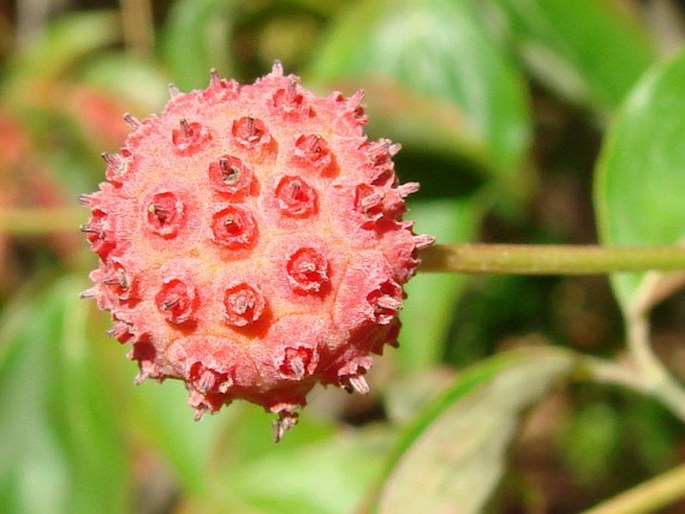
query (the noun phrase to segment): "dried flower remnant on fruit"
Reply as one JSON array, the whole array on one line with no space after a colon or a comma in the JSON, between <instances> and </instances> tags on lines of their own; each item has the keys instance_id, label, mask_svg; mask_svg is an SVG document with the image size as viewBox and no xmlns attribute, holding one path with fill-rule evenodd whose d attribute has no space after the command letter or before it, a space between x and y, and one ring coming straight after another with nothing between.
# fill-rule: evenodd
<instances>
[{"instance_id":1,"label":"dried flower remnant on fruit","mask_svg":"<svg viewBox=\"0 0 685 514\"><path fill-rule=\"evenodd\" d=\"M337 92L322 98L303 88L295 75L285 76L278 62L271 73L246 86L223 79L213 70L207 89L183 93L171 86L171 98L161 115L142 120L124 116L132 131L118 154L104 154L106 180L95 193L81 196L92 215L82 229L100 264L90 275L95 285L82 296L96 299L99 307L112 313L111 337L131 346L129 357L140 364L139 383L147 378L184 380L197 418L240 398L258 404L278 416L273 429L277 440L293 426L310 390L317 384L334 385L364 394L369 389L363 376L372 365L371 353L381 353L386 343L395 346L399 327L398 314L404 298L403 286L418 266L418 250L433 243L430 236L412 234L412 222L404 221L405 197L419 189L416 183L399 185L391 158L400 148L388 140L368 141L363 130L366 120L359 93L347 98Z\"/></svg>"}]
</instances>

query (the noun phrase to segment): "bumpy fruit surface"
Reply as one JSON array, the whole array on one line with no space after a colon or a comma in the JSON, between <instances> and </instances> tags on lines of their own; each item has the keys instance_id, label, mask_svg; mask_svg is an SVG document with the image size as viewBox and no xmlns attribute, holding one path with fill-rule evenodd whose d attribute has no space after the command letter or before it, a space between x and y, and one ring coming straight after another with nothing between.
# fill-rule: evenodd
<instances>
[{"instance_id":1,"label":"bumpy fruit surface","mask_svg":"<svg viewBox=\"0 0 685 514\"><path fill-rule=\"evenodd\" d=\"M279 415L275 425L277 439L295 422L298 408L305 404L307 393L319 382L365 393L369 389L363 377L372 364L369 353L381 353L385 344L395 345L399 327L398 315L404 295L402 286L416 271L418 249L432 243L432 237L412 235L412 222L402 221L406 196L419 188L417 183L398 184L391 158L400 148L388 140L368 141L362 129L367 120L361 105L361 92L347 99L337 91L324 99L301 87L298 77L284 75L278 62L270 74L244 87L212 73L209 88L184 94L171 86L172 97L162 114L141 121L125 116L132 130L119 154L105 154L107 180L96 193L81 197L92 216L82 228L100 264L90 275L95 285L83 294L96 299L100 308L111 312L114 323L109 335L132 346L129 356L141 365L138 380L174 378L184 380L198 418L236 399L245 399Z\"/></svg>"}]
</instances>

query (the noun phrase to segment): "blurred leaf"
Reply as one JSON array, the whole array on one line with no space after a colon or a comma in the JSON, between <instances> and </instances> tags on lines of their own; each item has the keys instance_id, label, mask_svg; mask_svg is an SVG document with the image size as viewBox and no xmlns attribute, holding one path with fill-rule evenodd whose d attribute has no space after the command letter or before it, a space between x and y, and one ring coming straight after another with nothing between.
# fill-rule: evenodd
<instances>
[{"instance_id":1,"label":"blurred leaf","mask_svg":"<svg viewBox=\"0 0 685 514\"><path fill-rule=\"evenodd\" d=\"M597 171L595 187L595 201L601 238L605 244L620 245L666 245L678 243L685 233L685 226L682 221L685 211L682 194L685 189L685 144L685 103L682 98L685 87L685 52L674 59L656 66L640 81L629 97L605 142ZM628 309L644 274L618 274L612 277L612 282L623 309Z\"/></svg>"},{"instance_id":2,"label":"blurred leaf","mask_svg":"<svg viewBox=\"0 0 685 514\"><path fill-rule=\"evenodd\" d=\"M188 495L202 496L206 491L208 481L206 471L209 462L215 449L217 440L229 413L223 412L216 416L208 416L200 422L194 421L194 412L187 404L187 392L182 382L173 380L160 385L152 382L144 384L130 392L132 403L127 414L127 421L133 432L139 433L148 448L156 448L172 466L176 479ZM136 386L130 383L131 389Z\"/></svg>"},{"instance_id":3,"label":"blurred leaf","mask_svg":"<svg viewBox=\"0 0 685 514\"><path fill-rule=\"evenodd\" d=\"M577 0L564 2L556 0L490 0L495 4L503 8L512 27L524 60L543 81L577 101L588 102L603 111L612 111L618 106L641 74L654 60L656 55L655 48L644 29L631 14L627 6L614 0Z\"/></svg>"},{"instance_id":4,"label":"blurred leaf","mask_svg":"<svg viewBox=\"0 0 685 514\"><path fill-rule=\"evenodd\" d=\"M418 413L430 405L449 387L454 383L456 373L454 369L443 366L436 366L400 376L384 384L383 397L384 411L388 419L393 426L401 426L414 421Z\"/></svg>"},{"instance_id":5,"label":"blurred leaf","mask_svg":"<svg viewBox=\"0 0 685 514\"><path fill-rule=\"evenodd\" d=\"M677 418L657 400L639 395L631 395L626 398L625 407L620 412L621 432L623 439L623 445L630 453L635 455L642 466L650 475L662 473L681 462L680 448L683 432L683 422Z\"/></svg>"},{"instance_id":6,"label":"blurred leaf","mask_svg":"<svg viewBox=\"0 0 685 514\"><path fill-rule=\"evenodd\" d=\"M134 103L139 109L139 115L146 116L152 111L159 112L169 98L168 93L169 78L159 67L156 63L130 54L106 54L88 64L81 72L80 78L87 83L114 94L123 100ZM130 112L135 112L131 107Z\"/></svg>"},{"instance_id":7,"label":"blurred leaf","mask_svg":"<svg viewBox=\"0 0 685 514\"><path fill-rule=\"evenodd\" d=\"M187 391L180 380L167 380L162 384L149 381L137 386L133 383L138 366L124 357L128 351L115 341L101 335L98 340L103 361L109 363L103 371L104 379L110 384L119 402L119 418L127 429L128 435L135 438L145 447L162 456L170 466L177 481L187 495L200 496L205 493L207 484L207 468L217 447L217 442L227 420L227 416L232 416L232 409L225 409L217 416L206 415L200 422L194 421L194 412L187 404ZM108 317L103 313L98 313L98 320L106 321ZM97 333L104 334L104 327L100 326Z\"/></svg>"},{"instance_id":8,"label":"blurred leaf","mask_svg":"<svg viewBox=\"0 0 685 514\"><path fill-rule=\"evenodd\" d=\"M272 425L275 415L265 412L263 408L246 402L237 402L228 408L230 415L220 437L213 456L213 464L231 474L246 463L260 458L276 451L278 453L283 450L291 451L314 442L329 438L336 432L336 427L330 420L323 420L314 413L311 405L304 410L296 427L276 446L273 440Z\"/></svg>"},{"instance_id":9,"label":"blurred leaf","mask_svg":"<svg viewBox=\"0 0 685 514\"><path fill-rule=\"evenodd\" d=\"M465 159L485 172L489 171L488 150L484 141L472 132L462 110L455 103L448 100L426 96L420 93L409 91L395 80L366 76L331 79L320 89L340 89L350 93L361 89L365 91L366 110L370 121L366 131L370 137L378 138L382 137L401 142L405 150L414 149L423 152L436 152L455 159Z\"/></svg>"},{"instance_id":10,"label":"blurred leaf","mask_svg":"<svg viewBox=\"0 0 685 514\"><path fill-rule=\"evenodd\" d=\"M481 141L493 166L502 172L511 172L519 167L526 153L530 132L526 94L521 78L488 35L473 1L450 2L446 0L373 0L366 2L357 2L336 23L313 63L309 75L316 81L330 81L351 76L361 77L370 85L379 80L393 80L402 87L431 99L448 101L458 106L467 122L464 141Z\"/></svg>"},{"instance_id":11,"label":"blurred leaf","mask_svg":"<svg viewBox=\"0 0 685 514\"><path fill-rule=\"evenodd\" d=\"M390 447L389 432L372 427L363 430L339 431L336 435L288 450L279 448L262 457L246 462L226 477L224 483L231 483L231 494L237 494L244 501L264 514L299 514L305 512L321 514L348 514L356 511L362 501L369 486L380 472L382 463Z\"/></svg>"},{"instance_id":12,"label":"blurred leaf","mask_svg":"<svg viewBox=\"0 0 685 514\"><path fill-rule=\"evenodd\" d=\"M415 372L434 365L442 360L446 338L453 321L453 312L465 282L466 276L452 273L418 273L405 287L408 297L401 314L403 326L400 336L400 347L397 353L401 366L405 372ZM463 199L436 200L411 203L410 218L416 221L415 232L435 235L438 241L471 241L480 223L480 210L477 201L472 198Z\"/></svg>"},{"instance_id":13,"label":"blurred leaf","mask_svg":"<svg viewBox=\"0 0 685 514\"><path fill-rule=\"evenodd\" d=\"M187 392L180 381L167 381L162 385L149 382L135 388L132 382L134 364L124 359L121 347L110 340L102 338L102 359L109 364L101 377L117 391L119 414L130 435L140 439L146 448L156 450L169 462L184 493L192 501L204 502L208 490L225 489L224 475L218 473L217 465L221 464L233 473L242 472L248 464L274 453L275 447L271 438L270 417L257 407L241 404L229 407L216 416L206 416L200 423L193 421L193 412L187 405ZM335 432L331 428L312 423L306 417L278 448L290 450L322 440ZM245 500L235 487L226 492L226 505L242 504ZM218 506L216 512L224 512ZM259 505L262 500L255 500Z\"/></svg>"},{"instance_id":14,"label":"blurred leaf","mask_svg":"<svg viewBox=\"0 0 685 514\"><path fill-rule=\"evenodd\" d=\"M222 74L232 76L233 70L230 40L233 20L241 2L237 0L179 0L171 9L162 41L162 53L171 69L174 81L178 87L184 90L205 87L209 79L209 69L218 68Z\"/></svg>"},{"instance_id":15,"label":"blurred leaf","mask_svg":"<svg viewBox=\"0 0 685 514\"><path fill-rule=\"evenodd\" d=\"M597 481L606 477L608 472L614 468L622 433L621 421L617 410L607 403L594 403L582 408L573 416L569 416L569 425L562 435L563 457L566 463L572 471L575 478L582 484L589 486L596 485Z\"/></svg>"},{"instance_id":16,"label":"blurred leaf","mask_svg":"<svg viewBox=\"0 0 685 514\"><path fill-rule=\"evenodd\" d=\"M470 369L405 433L392 460L384 483L375 500L374 511L380 513L414 512L449 513L480 513L497 484L504 470L507 447L516 433L522 413L541 398L558 380L571 371L574 361L572 354L551 348L535 348L500 354Z\"/></svg>"},{"instance_id":17,"label":"blurred leaf","mask_svg":"<svg viewBox=\"0 0 685 514\"><path fill-rule=\"evenodd\" d=\"M203 503L211 490L225 488L224 470L234 473L247 463L276 449L272 437L271 422L275 418L256 406L241 402L225 407L215 415L206 415L199 422L194 420L194 412L188 404L188 393L182 381L169 379L160 384L149 380L138 386L134 385L134 377L137 372L137 365L125 358L126 351L111 338L101 337L102 359L110 364L103 372L119 398L120 416L128 430L128 434L140 443L142 447L162 457L169 465L178 484L189 501ZM292 446L303 438L311 440L320 438L318 427L312 428L306 417L278 448ZM226 492L227 501L236 499L231 489ZM98 318L110 324L105 313L99 313ZM323 429L323 435L329 435L331 428ZM105 328L101 326L97 332L104 334Z\"/></svg>"},{"instance_id":18,"label":"blurred leaf","mask_svg":"<svg viewBox=\"0 0 685 514\"><path fill-rule=\"evenodd\" d=\"M209 494L197 498L197 510L204 512L287 513L291 512L342 513L353 512L368 484L370 476L375 476L383 459L390 448L389 440L390 434L387 426L356 430L341 431L339 422L317 412L316 405L338 391L315 391L324 398L310 399L311 404L304 410L296 427L278 444L273 443L271 423L275 416L264 412L263 408L243 402L238 402L222 412L222 416L229 415L228 423L224 427L215 446L206 475Z\"/></svg>"},{"instance_id":19,"label":"blurred leaf","mask_svg":"<svg viewBox=\"0 0 685 514\"><path fill-rule=\"evenodd\" d=\"M91 11L79 13L69 13L50 25L43 37L39 38L24 51L17 55L12 72L16 80L19 76L54 80L67 71L90 53L117 42L120 36L119 18L115 12L107 11Z\"/></svg>"},{"instance_id":20,"label":"blurred leaf","mask_svg":"<svg viewBox=\"0 0 685 514\"><path fill-rule=\"evenodd\" d=\"M0 409L5 413L0 419L0 495L9 500L16 513L48 512L53 513L120 513L127 504L128 472L123 443L116 429L115 415L99 373L91 344L85 334L88 306L77 297L84 284L75 278L65 278L40 293L20 295L3 316L0 352Z\"/></svg>"},{"instance_id":21,"label":"blurred leaf","mask_svg":"<svg viewBox=\"0 0 685 514\"><path fill-rule=\"evenodd\" d=\"M319 14L329 16L339 11L343 4L337 0L292 0L288 3L294 4L299 9L314 12Z\"/></svg>"}]
</instances>

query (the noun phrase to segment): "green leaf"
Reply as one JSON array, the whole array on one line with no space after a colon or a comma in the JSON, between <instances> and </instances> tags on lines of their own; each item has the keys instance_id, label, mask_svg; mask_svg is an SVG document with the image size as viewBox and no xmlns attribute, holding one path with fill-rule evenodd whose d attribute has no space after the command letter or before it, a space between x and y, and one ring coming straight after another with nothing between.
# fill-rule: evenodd
<instances>
[{"instance_id":1,"label":"green leaf","mask_svg":"<svg viewBox=\"0 0 685 514\"><path fill-rule=\"evenodd\" d=\"M368 488L381 470L382 463L391 446L388 431L371 427L364 430L340 431L335 435L306 445L300 445L291 450L282 449L245 463L225 477L225 483L231 483L232 492L259 512L271 514L297 514L305 512L315 512L319 514L344 514L355 512L364 498Z\"/></svg>"},{"instance_id":2,"label":"green leaf","mask_svg":"<svg viewBox=\"0 0 685 514\"><path fill-rule=\"evenodd\" d=\"M408 296L401 314L403 326L400 336L400 347L397 353L401 366L405 372L415 372L439 363L443 355L446 338L453 319L453 312L465 282L465 276L452 273L419 273L405 286ZM438 241L468 241L472 239L480 223L480 209L476 199L463 199L435 200L411 203L410 218L416 221L415 232L435 235Z\"/></svg>"},{"instance_id":3,"label":"green leaf","mask_svg":"<svg viewBox=\"0 0 685 514\"><path fill-rule=\"evenodd\" d=\"M230 76L232 72L232 56L229 50L234 17L240 2L233 0L181 0L174 5L169 14L169 18L162 40L162 52L171 70L176 85L183 90L195 88L205 87L209 79L209 69L215 68Z\"/></svg>"},{"instance_id":4,"label":"green leaf","mask_svg":"<svg viewBox=\"0 0 685 514\"><path fill-rule=\"evenodd\" d=\"M104 337L105 328L101 325L98 330L100 336L96 341L100 345L103 361L107 362L107 368L102 371L103 377L111 386L118 401L118 417L127 430L127 436L139 442L142 447L162 457L169 466L175 478L185 495L199 497L205 494L208 483L208 467L217 450L217 442L226 424L235 414L231 408L224 409L221 413L215 416L206 415L200 422L194 421L194 411L188 406L187 395L183 382L176 380L166 380L162 384L152 381L147 381L138 386L133 382L138 370L137 365L124 357L130 348L125 348L110 338ZM109 326L108 316L98 312L97 321L103 320Z\"/></svg>"},{"instance_id":5,"label":"green leaf","mask_svg":"<svg viewBox=\"0 0 685 514\"><path fill-rule=\"evenodd\" d=\"M120 36L119 18L115 12L109 11L92 11L82 13L65 15L49 26L44 35L31 42L24 51L18 54L15 60L11 71L14 79L21 78L42 78L46 80L55 80L91 53L101 49L118 41Z\"/></svg>"},{"instance_id":6,"label":"green leaf","mask_svg":"<svg viewBox=\"0 0 685 514\"><path fill-rule=\"evenodd\" d=\"M587 486L591 486L604 477L619 465L617 457L620 453L619 445L621 436L625 430L625 422L620 419L621 414L613 407L607 403L594 403L583 407L566 421L568 425L561 435L560 443L563 448L562 457L578 482Z\"/></svg>"},{"instance_id":7,"label":"green leaf","mask_svg":"<svg viewBox=\"0 0 685 514\"><path fill-rule=\"evenodd\" d=\"M276 445L273 440L272 422L276 419L273 414L265 412L263 407L245 402L237 402L226 409L226 414L230 414L228 422L224 426L223 442L220 442L221 452L214 455L214 463L227 473L229 477L245 464L269 455L274 452L279 453L283 450L292 451L302 446L308 445L321 440L330 438L337 431L335 423L321 414L316 412L316 406L310 404L302 412L296 428L287 433L286 437ZM315 391L309 399L315 403L316 393L327 395L338 391Z\"/></svg>"},{"instance_id":8,"label":"green leaf","mask_svg":"<svg viewBox=\"0 0 685 514\"><path fill-rule=\"evenodd\" d=\"M339 424L327 411L330 407L330 402L337 403L342 392L337 390L317 390L310 399L310 405L303 411L296 427L278 444L273 442L271 426L274 416L265 412L262 407L239 401L224 410L218 415L228 419L215 444L204 476L206 492L193 498L195 510L202 512L297 513L301 512L332 513L353 512L367 488L371 477L376 477L382 462L390 448L390 433L386 426L341 431Z\"/></svg>"},{"instance_id":9,"label":"green leaf","mask_svg":"<svg viewBox=\"0 0 685 514\"><path fill-rule=\"evenodd\" d=\"M656 59L655 49L645 30L631 14L627 6L612 0L575 0L571 1L545 0L490 0L496 5L503 9L511 26L522 57L539 78L566 96L580 102L585 102L602 111L610 112L618 106L645 69Z\"/></svg>"},{"instance_id":10,"label":"green leaf","mask_svg":"<svg viewBox=\"0 0 685 514\"><path fill-rule=\"evenodd\" d=\"M368 84L391 80L410 91L429 98L450 102L460 109L466 122L464 139L481 141L491 164L497 170L510 173L520 166L527 149L530 131L526 94L521 78L491 38L481 19L479 10L472 1L451 2L447 0L373 0L366 2L356 2L345 15L339 18L314 61L308 75L314 80L329 82L351 76L365 79Z\"/></svg>"},{"instance_id":11,"label":"green leaf","mask_svg":"<svg viewBox=\"0 0 685 514\"><path fill-rule=\"evenodd\" d=\"M384 482L374 501L374 511L380 514L402 512L428 512L437 514L458 512L462 514L480 513L496 486L504 470L507 447L517 432L522 414L537 401L559 380L572 370L574 363L572 354L552 348L536 348L500 354L470 369L405 433L392 460Z\"/></svg>"},{"instance_id":12,"label":"green leaf","mask_svg":"<svg viewBox=\"0 0 685 514\"><path fill-rule=\"evenodd\" d=\"M394 141L400 141L404 149L440 154L449 157L455 162L466 160L468 164L475 166L484 175L491 171L488 150L485 141L470 130L470 122L465 117L461 108L450 100L432 97L408 90L400 84L390 79L381 79L361 76L332 79L320 88L325 90L335 89L352 92L360 89L365 91L366 111L371 121L368 126L368 136L374 138L388 138Z\"/></svg>"},{"instance_id":13,"label":"green leaf","mask_svg":"<svg viewBox=\"0 0 685 514\"><path fill-rule=\"evenodd\" d=\"M0 338L0 407L5 414L0 419L0 494L16 513L50 512L55 513L121 513L128 504L128 464L122 439L117 430L114 411L100 375L93 348L86 334L88 305L77 298L84 285L79 279L65 278L39 294L19 296L3 317Z\"/></svg>"},{"instance_id":14,"label":"green leaf","mask_svg":"<svg viewBox=\"0 0 685 514\"><path fill-rule=\"evenodd\" d=\"M101 379L107 382L117 400L117 410L118 420L125 429L127 438L136 442L138 447L152 454L155 458L160 457L169 468L184 497L193 499L204 497L211 483L218 476L210 469L226 449L222 436L231 441L232 433L225 429L237 420L241 410L229 406L216 415L205 415L201 421L195 421L193 409L188 405L188 393L183 382L179 380L166 380L161 384L151 380L136 386L134 379L138 372L137 363L129 361L126 356L131 346L123 346L105 335L106 329L111 325L107 313L96 311L96 315L92 316L97 334L91 337L100 350L102 362L107 364L101 370ZM271 441L270 420L267 415L265 440Z\"/></svg>"},{"instance_id":15,"label":"green leaf","mask_svg":"<svg viewBox=\"0 0 685 514\"><path fill-rule=\"evenodd\" d=\"M595 188L595 202L602 243L614 245L668 245L677 243L685 234L685 204L681 198L685 187L685 103L682 98L685 87L685 53L652 68L633 90L605 141L597 170ZM624 310L628 309L645 274L618 274L611 278L617 296Z\"/></svg>"},{"instance_id":16,"label":"green leaf","mask_svg":"<svg viewBox=\"0 0 685 514\"><path fill-rule=\"evenodd\" d=\"M125 417L132 432L141 437L146 447L157 450L171 466L176 479L187 495L201 497L205 492L208 484L207 467L215 451L218 438L230 412L222 412L216 416L207 416L199 422L194 420L194 411L187 405L187 392L182 382L174 380L160 384L149 382L137 387L129 380L130 405Z\"/></svg>"},{"instance_id":17,"label":"green leaf","mask_svg":"<svg viewBox=\"0 0 685 514\"><path fill-rule=\"evenodd\" d=\"M134 54L123 54L118 53L101 55L98 59L86 65L81 72L79 78L90 85L111 93L125 101L130 102L144 114L152 111L159 112L167 101L169 97L168 92L169 77L161 70L158 64Z\"/></svg>"}]
</instances>

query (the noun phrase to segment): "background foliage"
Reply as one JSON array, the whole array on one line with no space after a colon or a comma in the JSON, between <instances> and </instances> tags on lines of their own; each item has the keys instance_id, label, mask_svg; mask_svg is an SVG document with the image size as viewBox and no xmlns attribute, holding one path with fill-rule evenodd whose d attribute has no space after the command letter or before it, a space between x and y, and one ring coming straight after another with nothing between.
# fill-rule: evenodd
<instances>
[{"instance_id":1,"label":"background foliage","mask_svg":"<svg viewBox=\"0 0 685 514\"><path fill-rule=\"evenodd\" d=\"M683 348L685 297L676 293L681 285L643 274L606 277L476 277L421 273L409 284L400 349L386 353L369 376L373 393L360 399L334 390L317 390L296 429L279 445L272 444L269 417L253 406L237 404L195 424L181 383L132 385L136 367L123 357L127 350L106 337L107 315L78 297L95 262L76 228L88 215L75 204L79 193L92 191L103 177L102 151L116 151L127 131L122 112L144 117L164 106L169 81L185 90L206 86L210 67L246 83L267 72L275 58L319 92L365 88L370 138L388 137L404 145L396 163L401 178L423 183L410 208L419 232L435 234L440 242L674 244L682 240L685 179L685 10L680 2L663 0L369 0L346 2L326 0L24 1L0 3L0 507L2 513L269 513L434 512L575 513L684 461L683 405L652 399L647 388L618 386L592 372L588 363L625 361L636 310L654 322L650 343L677 383L685 376ZM658 301L643 303L651 284L668 286Z\"/></svg>"}]
</instances>

